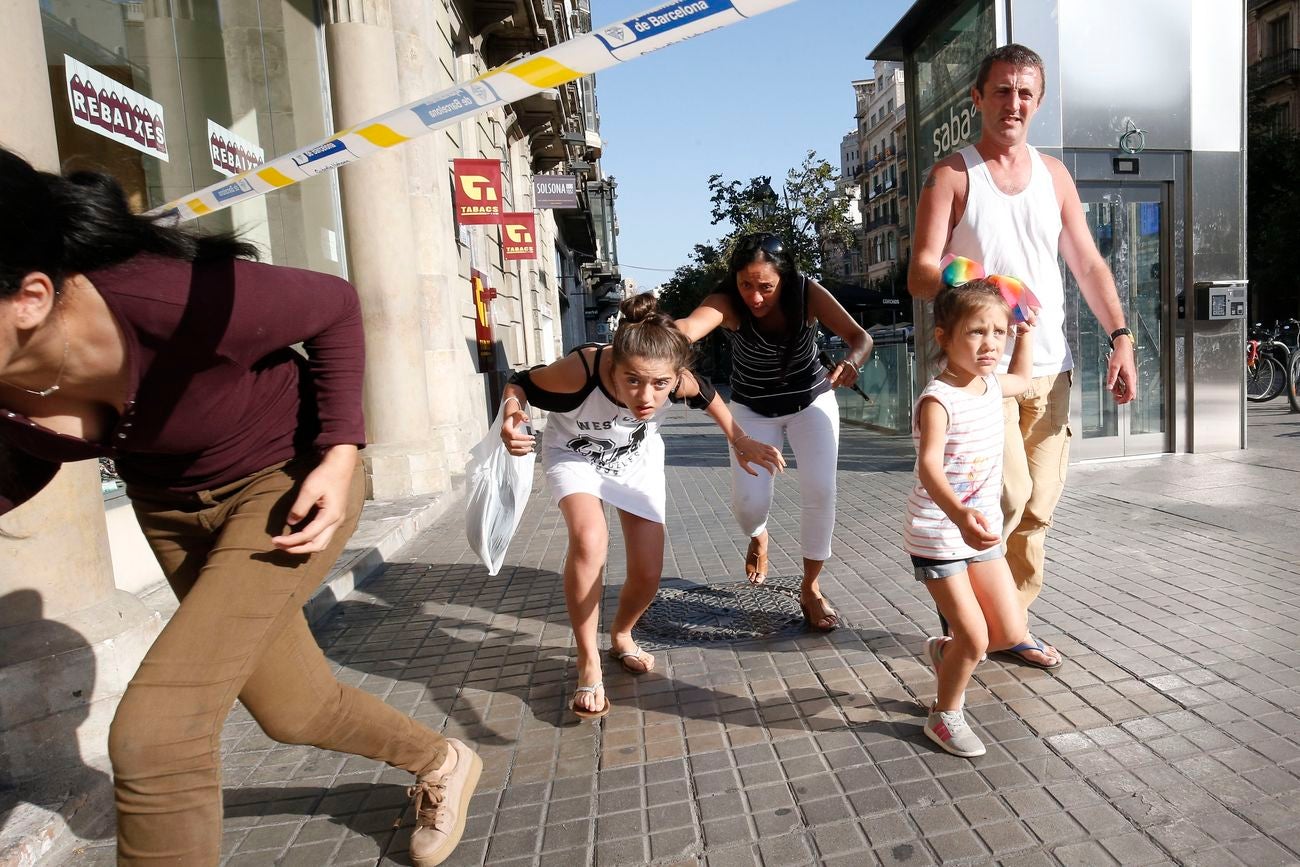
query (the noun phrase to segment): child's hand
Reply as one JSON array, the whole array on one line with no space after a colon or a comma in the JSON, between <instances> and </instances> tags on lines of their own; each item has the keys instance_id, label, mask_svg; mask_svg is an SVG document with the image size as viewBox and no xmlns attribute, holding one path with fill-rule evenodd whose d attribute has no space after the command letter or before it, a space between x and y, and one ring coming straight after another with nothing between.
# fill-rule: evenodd
<instances>
[{"instance_id":1,"label":"child's hand","mask_svg":"<svg viewBox=\"0 0 1300 867\"><path fill-rule=\"evenodd\" d=\"M959 521L955 522L966 544L976 550L988 550L1001 542L1001 537L992 531L989 520L980 512L973 508L963 508Z\"/></svg>"},{"instance_id":2,"label":"child's hand","mask_svg":"<svg viewBox=\"0 0 1300 867\"><path fill-rule=\"evenodd\" d=\"M1026 311L1027 316L1026 320L1015 324L1014 329L1017 336L1021 336L1028 333L1036 324L1038 312L1040 312L1038 308L1027 308Z\"/></svg>"}]
</instances>

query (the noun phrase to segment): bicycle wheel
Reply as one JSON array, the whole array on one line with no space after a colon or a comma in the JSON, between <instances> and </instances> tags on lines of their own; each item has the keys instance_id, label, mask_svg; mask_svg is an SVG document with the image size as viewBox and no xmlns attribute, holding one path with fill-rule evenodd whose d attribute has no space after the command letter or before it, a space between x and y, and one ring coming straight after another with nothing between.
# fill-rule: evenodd
<instances>
[{"instance_id":1,"label":"bicycle wheel","mask_svg":"<svg viewBox=\"0 0 1300 867\"><path fill-rule=\"evenodd\" d=\"M1257 356L1254 365L1248 365L1246 373L1247 399L1253 402L1263 402L1273 399L1286 387L1286 372L1279 361L1270 354L1261 353Z\"/></svg>"},{"instance_id":2,"label":"bicycle wheel","mask_svg":"<svg viewBox=\"0 0 1300 867\"><path fill-rule=\"evenodd\" d=\"M1300 412L1300 396L1297 392L1300 387L1300 351L1293 351L1289 359L1285 389L1292 412Z\"/></svg>"}]
</instances>

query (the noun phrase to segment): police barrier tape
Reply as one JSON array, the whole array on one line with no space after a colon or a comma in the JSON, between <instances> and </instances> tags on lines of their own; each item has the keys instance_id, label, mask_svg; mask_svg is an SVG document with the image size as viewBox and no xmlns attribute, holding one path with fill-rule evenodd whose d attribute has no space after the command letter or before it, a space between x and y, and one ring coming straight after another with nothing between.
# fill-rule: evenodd
<instances>
[{"instance_id":1,"label":"police barrier tape","mask_svg":"<svg viewBox=\"0 0 1300 867\"><path fill-rule=\"evenodd\" d=\"M794 0L680 0L654 8L567 41L358 124L350 128L148 212L152 215L188 220L270 192L394 146L489 109L515 101L703 33L720 28L790 3Z\"/></svg>"}]
</instances>

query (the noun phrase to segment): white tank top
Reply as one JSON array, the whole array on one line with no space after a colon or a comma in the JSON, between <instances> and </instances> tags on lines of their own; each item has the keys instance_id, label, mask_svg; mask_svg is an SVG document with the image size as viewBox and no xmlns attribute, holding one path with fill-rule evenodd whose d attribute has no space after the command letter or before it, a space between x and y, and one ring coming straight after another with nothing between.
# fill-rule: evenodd
<instances>
[{"instance_id":1,"label":"white tank top","mask_svg":"<svg viewBox=\"0 0 1300 867\"><path fill-rule=\"evenodd\" d=\"M1062 222L1051 174L1038 151L1030 145L1031 173L1029 185L1017 195L1007 195L997 187L982 156L973 144L960 151L967 167L968 189L964 214L953 230L945 252L966 257L980 263L987 274L1002 274L1018 278L1032 290L1042 304L1035 333L1033 375L1042 376L1070 370L1074 366L1064 330L1065 311L1063 279L1058 254ZM1014 341L1009 338L1000 371L1007 370Z\"/></svg>"}]
</instances>

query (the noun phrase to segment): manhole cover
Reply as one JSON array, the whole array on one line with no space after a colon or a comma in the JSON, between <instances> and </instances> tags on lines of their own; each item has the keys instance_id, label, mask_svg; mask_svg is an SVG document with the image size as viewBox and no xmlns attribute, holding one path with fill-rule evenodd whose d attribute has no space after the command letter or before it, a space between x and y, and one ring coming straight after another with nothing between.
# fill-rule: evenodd
<instances>
[{"instance_id":1,"label":"manhole cover","mask_svg":"<svg viewBox=\"0 0 1300 867\"><path fill-rule=\"evenodd\" d=\"M637 641L649 647L664 647L696 643L748 641L782 635L799 634L805 629L799 602L800 579L791 577L770 577L763 585L754 586L745 581L715 585L685 584L678 586L662 586L633 632Z\"/></svg>"}]
</instances>

